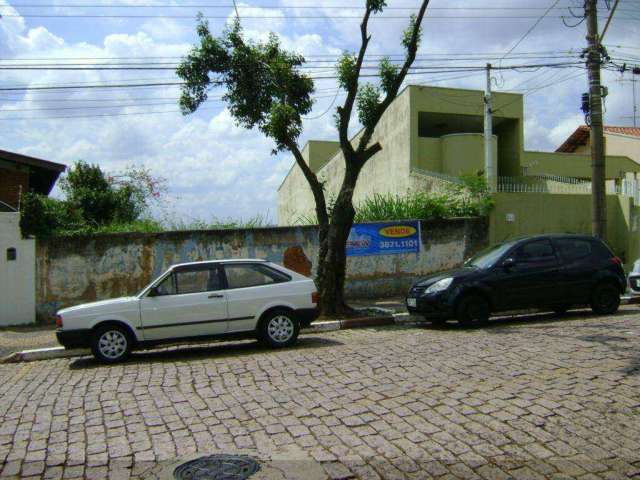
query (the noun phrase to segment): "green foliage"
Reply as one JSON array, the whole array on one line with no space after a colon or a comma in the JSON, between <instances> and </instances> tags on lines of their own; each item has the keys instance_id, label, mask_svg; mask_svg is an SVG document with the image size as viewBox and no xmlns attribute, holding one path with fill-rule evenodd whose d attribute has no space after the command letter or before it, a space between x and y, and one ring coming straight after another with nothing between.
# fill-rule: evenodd
<instances>
[{"instance_id":1,"label":"green foliage","mask_svg":"<svg viewBox=\"0 0 640 480\"><path fill-rule=\"evenodd\" d=\"M383 8L387 6L387 2L384 0L367 0L366 4L368 9L369 9L374 13L379 13L383 11Z\"/></svg>"},{"instance_id":2,"label":"green foliage","mask_svg":"<svg viewBox=\"0 0 640 480\"><path fill-rule=\"evenodd\" d=\"M377 194L365 200L356 206L355 222L444 218L474 216L485 216L489 214L494 205L493 201L482 177L463 176L461 185L453 185L440 192L412 192L405 195Z\"/></svg>"},{"instance_id":3,"label":"green foliage","mask_svg":"<svg viewBox=\"0 0 640 480\"><path fill-rule=\"evenodd\" d=\"M382 89L385 93L389 93L397 79L399 74L399 67L395 65L390 61L389 57L383 57L380 62L379 67L379 73L381 81L381 85Z\"/></svg>"},{"instance_id":4,"label":"green foliage","mask_svg":"<svg viewBox=\"0 0 640 480\"><path fill-rule=\"evenodd\" d=\"M410 21L408 26L403 32L402 44L408 52L411 45L412 36L417 26L418 29L418 36L416 44L416 50L418 49L421 41L422 35L422 27L417 25L417 17L415 14L411 14Z\"/></svg>"},{"instance_id":5,"label":"green foliage","mask_svg":"<svg viewBox=\"0 0 640 480\"><path fill-rule=\"evenodd\" d=\"M23 236L34 236L38 238L44 238L50 236L63 229L77 228L83 225L83 219L81 213L72 207L69 203L39 194L29 192L22 195L21 201L20 218L20 228Z\"/></svg>"},{"instance_id":6,"label":"green foliage","mask_svg":"<svg viewBox=\"0 0 640 480\"><path fill-rule=\"evenodd\" d=\"M364 127L372 129L374 128L378 118L377 111L380 104L380 93L379 88L370 83L367 83L358 90L356 98L358 117Z\"/></svg>"},{"instance_id":7,"label":"green foliage","mask_svg":"<svg viewBox=\"0 0 640 480\"><path fill-rule=\"evenodd\" d=\"M343 89L348 90L354 86L357 82L358 78L356 70L356 65L357 59L354 53L344 51L342 54L337 63L337 75L339 84Z\"/></svg>"},{"instance_id":8,"label":"green foliage","mask_svg":"<svg viewBox=\"0 0 640 480\"><path fill-rule=\"evenodd\" d=\"M179 103L184 114L192 113L207 99L209 88L220 86L225 87L223 98L229 106L229 110L238 124L246 128L256 128L275 141L277 150L283 150L297 141L302 129L302 116L310 112L313 104L311 96L315 88L310 77L300 72L299 68L305 61L303 56L287 52L281 48L279 38L272 33L266 42L252 42L244 40L240 24L237 20L217 38L213 37L205 20L199 15L197 30L199 42L182 61L176 71L177 75L185 81Z\"/></svg>"},{"instance_id":9,"label":"green foliage","mask_svg":"<svg viewBox=\"0 0 640 480\"><path fill-rule=\"evenodd\" d=\"M169 220L163 223L161 231L205 230L232 229L240 229L263 228L273 226L272 222L269 219L268 214L257 214L247 219L239 219L227 218L225 219L214 217L209 221L200 219L196 219L186 222L183 220Z\"/></svg>"},{"instance_id":10,"label":"green foliage","mask_svg":"<svg viewBox=\"0 0 640 480\"><path fill-rule=\"evenodd\" d=\"M133 225L137 232L139 228L150 228L150 220L142 220L148 214L152 203L158 201L165 190L163 179L153 178L147 169L130 167L120 174L108 176L97 166L80 161L73 165L67 174L62 178L60 184L66 199L61 200L30 193L24 196L21 207L21 229L23 236L34 236L41 238L50 236L118 230L118 226Z\"/></svg>"}]
</instances>

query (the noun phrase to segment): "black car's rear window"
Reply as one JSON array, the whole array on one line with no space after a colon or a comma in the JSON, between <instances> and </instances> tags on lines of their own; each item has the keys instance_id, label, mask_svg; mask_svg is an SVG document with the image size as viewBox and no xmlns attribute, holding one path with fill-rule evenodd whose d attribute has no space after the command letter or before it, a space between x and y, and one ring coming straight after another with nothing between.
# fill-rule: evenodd
<instances>
[{"instance_id":1,"label":"black car's rear window","mask_svg":"<svg viewBox=\"0 0 640 480\"><path fill-rule=\"evenodd\" d=\"M592 247L595 243L585 239L571 238L566 239L557 239L555 242L558 250L562 258L566 260L574 260L591 256L592 254Z\"/></svg>"}]
</instances>

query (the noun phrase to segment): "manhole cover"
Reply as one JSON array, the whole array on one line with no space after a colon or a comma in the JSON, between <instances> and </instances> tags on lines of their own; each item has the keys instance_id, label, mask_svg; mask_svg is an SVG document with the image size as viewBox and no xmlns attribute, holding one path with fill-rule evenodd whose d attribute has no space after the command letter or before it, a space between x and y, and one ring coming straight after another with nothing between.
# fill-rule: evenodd
<instances>
[{"instance_id":1,"label":"manhole cover","mask_svg":"<svg viewBox=\"0 0 640 480\"><path fill-rule=\"evenodd\" d=\"M189 461L177 467L174 471L174 478L177 480L243 480L247 479L261 469L258 462L249 456L241 455L232 455L216 454Z\"/></svg>"}]
</instances>

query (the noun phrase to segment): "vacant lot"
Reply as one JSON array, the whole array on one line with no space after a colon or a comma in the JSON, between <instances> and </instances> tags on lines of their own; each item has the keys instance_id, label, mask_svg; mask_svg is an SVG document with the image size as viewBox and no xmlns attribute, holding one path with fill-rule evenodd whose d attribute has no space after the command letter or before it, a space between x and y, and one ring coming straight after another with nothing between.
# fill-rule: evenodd
<instances>
[{"instance_id":1,"label":"vacant lot","mask_svg":"<svg viewBox=\"0 0 640 480\"><path fill-rule=\"evenodd\" d=\"M581 311L561 321L549 315L530 316L525 321L501 320L479 328L403 327L344 331L303 337L297 347L281 351L262 350L251 342L172 349L137 354L125 365L102 367L89 358L0 365L0 459L2 476L86 478L142 476L157 464L197 453L250 450L264 456L295 446L323 465L332 476L361 478L628 478L640 475L640 309L629 306L612 318L598 318Z\"/></svg>"}]
</instances>

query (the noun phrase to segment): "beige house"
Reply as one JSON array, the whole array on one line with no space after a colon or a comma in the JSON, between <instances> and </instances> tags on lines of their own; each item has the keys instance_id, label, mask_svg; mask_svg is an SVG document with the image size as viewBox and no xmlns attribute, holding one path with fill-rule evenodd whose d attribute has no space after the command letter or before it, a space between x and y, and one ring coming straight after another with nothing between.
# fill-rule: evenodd
<instances>
[{"instance_id":1,"label":"beige house","mask_svg":"<svg viewBox=\"0 0 640 480\"><path fill-rule=\"evenodd\" d=\"M640 165L640 128L634 127L604 126L605 148L605 155L623 155L628 157ZM590 129L585 124L578 127L556 151L557 152L585 154L590 154L591 148Z\"/></svg>"}]
</instances>

